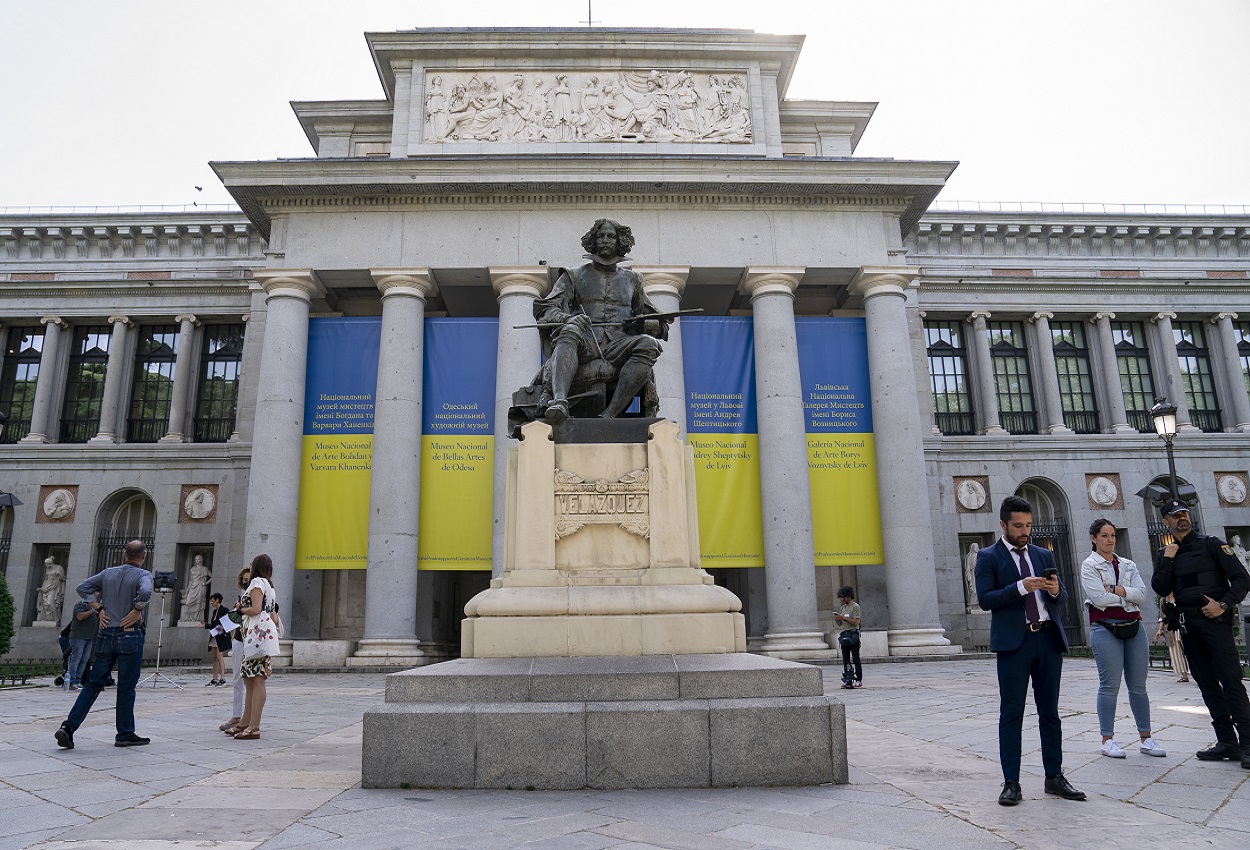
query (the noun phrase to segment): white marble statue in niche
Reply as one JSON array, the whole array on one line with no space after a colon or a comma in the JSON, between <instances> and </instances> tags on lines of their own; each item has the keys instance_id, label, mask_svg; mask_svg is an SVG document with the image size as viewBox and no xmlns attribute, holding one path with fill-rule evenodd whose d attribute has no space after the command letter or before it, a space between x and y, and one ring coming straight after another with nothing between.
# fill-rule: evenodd
<instances>
[{"instance_id":1,"label":"white marble statue in niche","mask_svg":"<svg viewBox=\"0 0 1250 850\"><path fill-rule=\"evenodd\" d=\"M539 74L442 71L428 75L424 93L425 142L597 142L618 141L748 143L753 139L744 73L697 74L687 71L649 71L606 71L584 74L562 71Z\"/></svg>"},{"instance_id":2,"label":"white marble statue in niche","mask_svg":"<svg viewBox=\"0 0 1250 850\"><path fill-rule=\"evenodd\" d=\"M37 610L37 621L41 623L58 624L63 604L66 581L65 567L56 563L50 555L45 561L43 582L38 589Z\"/></svg>"},{"instance_id":3,"label":"white marble statue in niche","mask_svg":"<svg viewBox=\"0 0 1250 850\"><path fill-rule=\"evenodd\" d=\"M211 580L211 571L204 563L202 554L196 554L193 558L182 599L182 607L179 625L202 625L206 609L206 603L208 590Z\"/></svg>"}]
</instances>

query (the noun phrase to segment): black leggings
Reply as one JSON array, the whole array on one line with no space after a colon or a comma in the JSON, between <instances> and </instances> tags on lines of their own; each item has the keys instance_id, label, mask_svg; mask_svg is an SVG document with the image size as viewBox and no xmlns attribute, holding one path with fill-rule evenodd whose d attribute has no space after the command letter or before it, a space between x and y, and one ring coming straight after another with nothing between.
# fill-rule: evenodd
<instances>
[{"instance_id":1,"label":"black leggings","mask_svg":"<svg viewBox=\"0 0 1250 850\"><path fill-rule=\"evenodd\" d=\"M857 644L853 646L841 645L844 668L853 663L854 669L854 680L858 681L862 681L862 667L860 659L860 646Z\"/></svg>"}]
</instances>

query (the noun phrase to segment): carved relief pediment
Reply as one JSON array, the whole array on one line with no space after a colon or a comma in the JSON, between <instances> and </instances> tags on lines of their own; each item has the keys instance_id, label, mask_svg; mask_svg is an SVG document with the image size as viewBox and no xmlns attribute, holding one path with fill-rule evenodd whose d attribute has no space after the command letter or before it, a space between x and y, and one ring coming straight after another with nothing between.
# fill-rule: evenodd
<instances>
[{"instance_id":1,"label":"carved relief pediment","mask_svg":"<svg viewBox=\"0 0 1250 850\"><path fill-rule=\"evenodd\" d=\"M680 70L566 70L534 72L488 71L427 71L425 82L425 143L479 142L536 143L587 142L750 143L752 134L745 70L709 73Z\"/></svg>"},{"instance_id":2,"label":"carved relief pediment","mask_svg":"<svg viewBox=\"0 0 1250 850\"><path fill-rule=\"evenodd\" d=\"M564 538L591 524L607 524L618 525L627 532L646 539L650 533L648 488L649 474L646 469L633 470L614 482L603 479L587 481L575 473L557 469L555 473L556 539Z\"/></svg>"}]
</instances>

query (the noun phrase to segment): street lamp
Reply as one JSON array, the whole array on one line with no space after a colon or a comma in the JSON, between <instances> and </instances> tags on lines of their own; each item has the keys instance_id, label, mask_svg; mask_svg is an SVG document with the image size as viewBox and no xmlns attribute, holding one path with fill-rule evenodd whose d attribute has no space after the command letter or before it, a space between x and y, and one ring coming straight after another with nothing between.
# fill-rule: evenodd
<instances>
[{"instance_id":1,"label":"street lamp","mask_svg":"<svg viewBox=\"0 0 1250 850\"><path fill-rule=\"evenodd\" d=\"M1173 450L1173 441L1177 433L1176 414L1178 408L1159 397L1150 412L1153 419L1156 432L1165 442L1170 475L1171 495L1172 499L1179 499L1179 492Z\"/></svg>"}]
</instances>

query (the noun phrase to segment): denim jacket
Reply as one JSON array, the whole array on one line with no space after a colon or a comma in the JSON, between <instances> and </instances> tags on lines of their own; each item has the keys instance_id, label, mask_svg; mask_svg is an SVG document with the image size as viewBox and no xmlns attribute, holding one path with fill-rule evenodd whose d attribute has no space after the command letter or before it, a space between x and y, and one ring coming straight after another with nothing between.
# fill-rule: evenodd
<instances>
[{"instance_id":1,"label":"denim jacket","mask_svg":"<svg viewBox=\"0 0 1250 850\"><path fill-rule=\"evenodd\" d=\"M1081 565L1081 585L1087 604L1101 609L1118 606L1129 612L1138 612L1147 599L1147 590L1136 564L1130 559L1118 556L1120 576L1117 581L1113 563L1094 551ZM1107 585L1124 587L1126 595L1122 597L1105 589Z\"/></svg>"}]
</instances>

